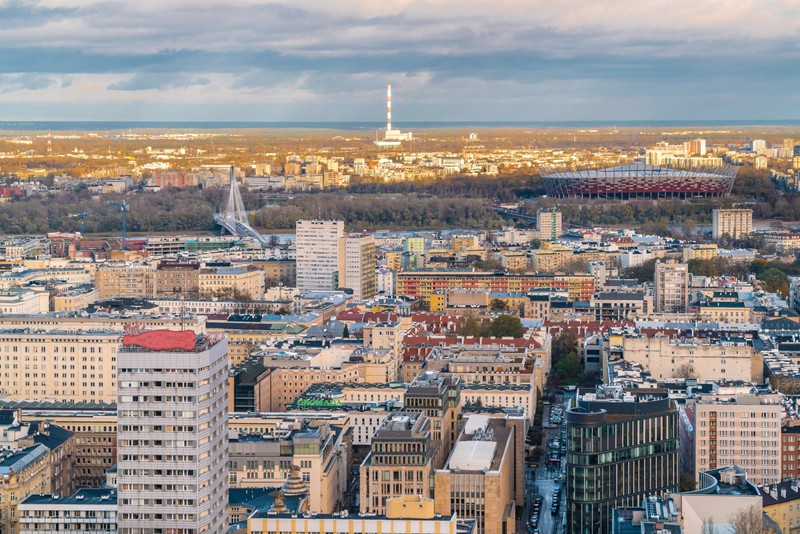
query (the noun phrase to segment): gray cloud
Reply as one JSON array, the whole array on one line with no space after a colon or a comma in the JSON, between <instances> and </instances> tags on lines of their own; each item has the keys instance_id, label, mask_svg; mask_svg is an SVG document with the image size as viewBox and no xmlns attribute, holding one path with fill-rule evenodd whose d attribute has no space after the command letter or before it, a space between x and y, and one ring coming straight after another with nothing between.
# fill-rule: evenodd
<instances>
[{"instance_id":1,"label":"gray cloud","mask_svg":"<svg viewBox=\"0 0 800 534\"><path fill-rule=\"evenodd\" d=\"M675 0L668 11L638 0L592 3L579 0L517 2L513 0L377 3L366 0L304 0L292 3L226 2L222 0L141 0L134 2L80 0L0 1L0 89L20 111L64 98L87 103L70 109L98 110L94 118L103 118L108 109L130 110L134 98L137 116L164 111L158 103L173 103L169 113L208 106L215 113L239 114L241 106L257 105L261 115L246 115L251 119L293 120L286 113L299 113L298 120L365 118L381 115L368 106L380 105L384 82L394 82L400 107L412 119L522 119L557 114L549 119L670 117L675 107L688 117L756 113L775 119L797 109L800 53L800 14L795 0L778 0L768 3ZM40 101L19 91L40 91Z\"/></svg>"}]
</instances>

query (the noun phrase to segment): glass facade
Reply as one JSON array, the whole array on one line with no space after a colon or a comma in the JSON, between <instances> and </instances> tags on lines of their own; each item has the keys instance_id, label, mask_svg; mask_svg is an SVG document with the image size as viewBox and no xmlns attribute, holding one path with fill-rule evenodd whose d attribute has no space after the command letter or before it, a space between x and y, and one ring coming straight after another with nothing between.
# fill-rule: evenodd
<instances>
[{"instance_id":1,"label":"glass facade","mask_svg":"<svg viewBox=\"0 0 800 534\"><path fill-rule=\"evenodd\" d=\"M605 534L611 532L612 509L623 506L639 506L644 496L663 491L677 492L679 483L678 412L668 398L648 401L612 402L593 401L587 404L580 401L567 414L567 532L573 534Z\"/></svg>"}]
</instances>

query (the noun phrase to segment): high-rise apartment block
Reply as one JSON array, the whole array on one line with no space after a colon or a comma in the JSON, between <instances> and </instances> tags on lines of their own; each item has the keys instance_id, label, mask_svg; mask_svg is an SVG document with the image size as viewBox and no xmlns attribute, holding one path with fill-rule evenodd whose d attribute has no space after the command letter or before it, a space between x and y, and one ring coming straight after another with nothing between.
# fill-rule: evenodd
<instances>
[{"instance_id":1,"label":"high-rise apartment block","mask_svg":"<svg viewBox=\"0 0 800 534\"><path fill-rule=\"evenodd\" d=\"M656 311L660 313L682 313L687 312L689 291L689 277L688 264L670 261L656 263L655 276L655 303Z\"/></svg>"},{"instance_id":2,"label":"high-rise apartment block","mask_svg":"<svg viewBox=\"0 0 800 534\"><path fill-rule=\"evenodd\" d=\"M696 473L723 466L736 465L746 470L748 479L755 484L768 484L778 482L781 477L781 418L783 409L779 394L763 394L757 395L744 394L731 397L709 396L697 401L694 413Z\"/></svg>"},{"instance_id":3,"label":"high-rise apartment block","mask_svg":"<svg viewBox=\"0 0 800 534\"><path fill-rule=\"evenodd\" d=\"M638 506L645 497L665 491L676 492L679 486L679 445L678 410L664 389L626 390L618 386L605 386L594 392L580 392L567 412L567 472L566 476L567 518L567 532L574 534L606 534L611 532L612 513L615 508Z\"/></svg>"},{"instance_id":4,"label":"high-rise apartment block","mask_svg":"<svg viewBox=\"0 0 800 534\"><path fill-rule=\"evenodd\" d=\"M724 236L735 239L740 239L752 233L752 209L713 209L713 219L712 232L714 241L720 239Z\"/></svg>"},{"instance_id":5,"label":"high-rise apartment block","mask_svg":"<svg viewBox=\"0 0 800 534\"><path fill-rule=\"evenodd\" d=\"M536 216L536 225L539 235L539 240L554 240L561 236L562 232L562 213L557 209L552 208L550 209L538 209Z\"/></svg>"},{"instance_id":6,"label":"high-rise apartment block","mask_svg":"<svg viewBox=\"0 0 800 534\"><path fill-rule=\"evenodd\" d=\"M377 281L376 268L375 240L373 235L352 234L341 237L339 257L339 288L350 288L353 292L353 298L358 301L373 297L376 293Z\"/></svg>"},{"instance_id":7,"label":"high-rise apartment block","mask_svg":"<svg viewBox=\"0 0 800 534\"><path fill-rule=\"evenodd\" d=\"M338 288L339 268L340 242L344 231L344 222L335 220L302 220L297 222L296 229L296 257L297 285L301 292L332 290Z\"/></svg>"},{"instance_id":8,"label":"high-rise apartment block","mask_svg":"<svg viewBox=\"0 0 800 534\"><path fill-rule=\"evenodd\" d=\"M118 401L118 468L119 534L181 534L218 533L227 531L228 446L227 411L227 341L221 337L197 335L193 332L152 331L125 337L118 355L119 374Z\"/></svg>"}]
</instances>

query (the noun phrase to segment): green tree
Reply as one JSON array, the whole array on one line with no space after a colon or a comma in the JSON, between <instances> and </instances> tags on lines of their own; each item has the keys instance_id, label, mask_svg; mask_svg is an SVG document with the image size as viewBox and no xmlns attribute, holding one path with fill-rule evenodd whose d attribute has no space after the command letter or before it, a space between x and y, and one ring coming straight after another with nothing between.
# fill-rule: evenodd
<instances>
[{"instance_id":1,"label":"green tree","mask_svg":"<svg viewBox=\"0 0 800 534\"><path fill-rule=\"evenodd\" d=\"M691 474L687 473L682 473L680 476L680 492L685 492L694 491L696 488L696 483L695 479Z\"/></svg>"},{"instance_id":2,"label":"green tree","mask_svg":"<svg viewBox=\"0 0 800 534\"><path fill-rule=\"evenodd\" d=\"M577 381L581 371L581 366L579 358L575 352L572 352L562 357L555 363L554 368L555 375L562 381L575 384Z\"/></svg>"},{"instance_id":3,"label":"green tree","mask_svg":"<svg viewBox=\"0 0 800 534\"><path fill-rule=\"evenodd\" d=\"M459 332L461 336L466 336L480 337L482 334L482 329L480 321L473 315L467 315L464 320Z\"/></svg>"},{"instance_id":4,"label":"green tree","mask_svg":"<svg viewBox=\"0 0 800 534\"><path fill-rule=\"evenodd\" d=\"M578 353L578 339L576 334L571 330L563 330L558 334L553 342L552 352L553 360L557 360L570 353Z\"/></svg>"},{"instance_id":5,"label":"green tree","mask_svg":"<svg viewBox=\"0 0 800 534\"><path fill-rule=\"evenodd\" d=\"M517 338L522 337L523 329L520 319L514 315L503 314L492 320L489 326L489 335L493 337L512 337Z\"/></svg>"},{"instance_id":6,"label":"green tree","mask_svg":"<svg viewBox=\"0 0 800 534\"><path fill-rule=\"evenodd\" d=\"M508 304L504 301L500 299L493 299L490 304L491 311L508 311Z\"/></svg>"},{"instance_id":7,"label":"green tree","mask_svg":"<svg viewBox=\"0 0 800 534\"><path fill-rule=\"evenodd\" d=\"M347 324L345 324L344 327L342 336L344 339L348 339L350 336L349 328Z\"/></svg>"}]
</instances>

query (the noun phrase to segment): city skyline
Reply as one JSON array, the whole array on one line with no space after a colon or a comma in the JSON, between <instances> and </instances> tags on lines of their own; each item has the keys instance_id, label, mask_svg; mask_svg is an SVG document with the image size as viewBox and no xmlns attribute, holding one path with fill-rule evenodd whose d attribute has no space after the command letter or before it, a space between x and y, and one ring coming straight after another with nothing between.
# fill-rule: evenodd
<instances>
[{"instance_id":1,"label":"city skyline","mask_svg":"<svg viewBox=\"0 0 800 534\"><path fill-rule=\"evenodd\" d=\"M708 120L791 120L800 99L791 89L799 76L789 67L798 55L793 47L798 19L796 0L757 5L742 2L672 3L667 10L656 5L624 1L605 6L583 2L523 5L512 2L422 3L306 2L296 5L252 2L232 8L223 2L105 3L52 0L35 2L0 1L0 16L6 23L0 34L0 44L7 53L0 62L1 120L135 120L378 121L382 115L384 85L391 82L395 90L395 122L407 121Z\"/></svg>"}]
</instances>

